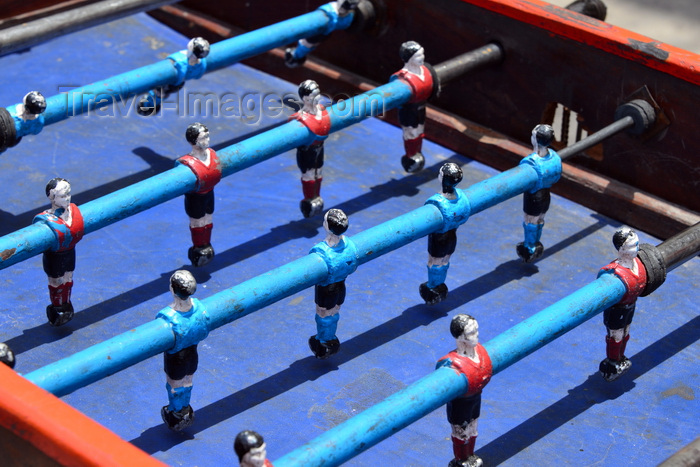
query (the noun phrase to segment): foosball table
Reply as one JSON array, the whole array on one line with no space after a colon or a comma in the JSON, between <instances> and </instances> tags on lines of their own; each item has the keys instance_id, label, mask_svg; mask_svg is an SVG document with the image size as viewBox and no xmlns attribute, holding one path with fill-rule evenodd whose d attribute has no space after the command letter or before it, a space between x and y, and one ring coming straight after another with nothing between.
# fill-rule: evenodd
<instances>
[{"instance_id":1,"label":"foosball table","mask_svg":"<svg viewBox=\"0 0 700 467\"><path fill-rule=\"evenodd\" d=\"M700 323L697 288L700 271L700 139L694 131L700 99L700 56L605 23L600 1L578 1L567 10L538 0L487 0L288 2L186 1L117 19L40 42L0 50L6 78L0 92L0 163L5 202L0 210L0 266L4 279L0 338L0 451L3 465L264 465L286 466L335 465L657 465L673 455L692 459L700 410L697 400ZM69 16L97 2L64 2Z\"/></svg>"}]
</instances>

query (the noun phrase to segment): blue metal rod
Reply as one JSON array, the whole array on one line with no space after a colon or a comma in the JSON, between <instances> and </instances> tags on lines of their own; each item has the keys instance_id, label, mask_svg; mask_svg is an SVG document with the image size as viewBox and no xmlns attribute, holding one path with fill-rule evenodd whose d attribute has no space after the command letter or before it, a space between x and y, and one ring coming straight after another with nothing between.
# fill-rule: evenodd
<instances>
[{"instance_id":1,"label":"blue metal rod","mask_svg":"<svg viewBox=\"0 0 700 467\"><path fill-rule=\"evenodd\" d=\"M172 169L110 194L84 204L80 208L84 218L86 234L143 211L193 190L196 184L195 175L186 167L178 165ZM317 137L300 122L293 120L281 126L270 130L218 151L222 166L222 175L225 177L302 145L309 144ZM49 249L55 239L51 231L44 224L35 224L0 238L0 270L39 254ZM377 92L384 97L384 110L396 107L412 98L409 86L397 80L355 97L353 101L361 102L373 98L369 95ZM331 131L337 131L372 116L372 107L357 104L354 112L344 112L342 103L333 105L329 110L332 123Z\"/></svg>"},{"instance_id":2,"label":"blue metal rod","mask_svg":"<svg viewBox=\"0 0 700 467\"><path fill-rule=\"evenodd\" d=\"M273 462L276 467L302 466L306 467L339 465L383 440L456 397L467 392L468 384L466 377L449 368L443 367L356 416L329 430L303 446ZM492 361L494 375L587 320L621 299L626 291L622 280L611 274L606 274L563 299L522 322L485 344Z\"/></svg>"},{"instance_id":3,"label":"blue metal rod","mask_svg":"<svg viewBox=\"0 0 700 467\"><path fill-rule=\"evenodd\" d=\"M319 255L313 253L203 300L210 317L210 329L215 329L324 280L329 276L328 266ZM121 339L117 337L80 353L80 356L58 361L27 375L28 379L58 395L62 395L136 363L132 355L123 357L103 349L112 349ZM427 235L442 228L444 221L439 209L431 203L357 234L349 239L355 244L357 264L362 264ZM513 169L525 182L514 183L509 175L496 176L496 183L488 180L477 183L468 190L478 199L485 198L489 192L494 197L510 196L515 192L508 187L514 185L527 187L538 181L535 171L523 165ZM168 326L151 328L140 337L146 341L165 342L173 336ZM148 347L143 349L143 359L168 349L160 347ZM132 199L121 201L118 196L113 204L123 206ZM494 191L493 186L499 186L499 190ZM191 188L187 185L178 190ZM54 374L63 375L59 379Z\"/></svg>"},{"instance_id":4,"label":"blue metal rod","mask_svg":"<svg viewBox=\"0 0 700 467\"><path fill-rule=\"evenodd\" d=\"M166 59L161 61L114 76L105 80L77 88L68 93L51 96L46 99L47 107L42 116L43 124L39 121L25 121L17 116L17 104L7 107L7 111L14 118L16 139L28 134L38 134L44 126L90 110L107 106L137 94L143 93L161 86L180 84L183 76L172 59ZM329 12L334 10L323 5L321 8L303 15L213 44L207 57L203 61L206 72L217 70L272 49L295 41L302 38L329 33L336 29L346 29L352 22L353 12L342 18L332 18Z\"/></svg>"}]
</instances>

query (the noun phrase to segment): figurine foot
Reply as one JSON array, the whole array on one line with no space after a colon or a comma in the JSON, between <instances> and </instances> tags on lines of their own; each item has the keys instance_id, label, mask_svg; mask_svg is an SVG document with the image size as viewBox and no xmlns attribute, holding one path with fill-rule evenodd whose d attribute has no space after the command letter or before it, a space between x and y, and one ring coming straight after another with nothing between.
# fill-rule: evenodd
<instances>
[{"instance_id":1,"label":"figurine foot","mask_svg":"<svg viewBox=\"0 0 700 467\"><path fill-rule=\"evenodd\" d=\"M434 288L430 288L427 286L427 282L420 284L419 291L420 295L424 300L427 305L434 305L442 301L446 298L448 291L446 284L440 284Z\"/></svg>"},{"instance_id":2,"label":"figurine foot","mask_svg":"<svg viewBox=\"0 0 700 467\"><path fill-rule=\"evenodd\" d=\"M150 96L146 96L141 99L137 107L137 113L142 116L151 116L155 115L159 112L160 108L160 104L156 104Z\"/></svg>"},{"instance_id":3,"label":"figurine foot","mask_svg":"<svg viewBox=\"0 0 700 467\"><path fill-rule=\"evenodd\" d=\"M527 248L522 242L517 244L516 249L518 255L524 262L529 263L534 262L542 256L544 249L543 245L539 242L536 243L534 249Z\"/></svg>"},{"instance_id":4,"label":"figurine foot","mask_svg":"<svg viewBox=\"0 0 700 467\"><path fill-rule=\"evenodd\" d=\"M404 155L401 159L401 163L405 171L409 173L413 173L422 170L425 164L425 158L421 153L417 153L411 156Z\"/></svg>"},{"instance_id":5,"label":"figurine foot","mask_svg":"<svg viewBox=\"0 0 700 467\"><path fill-rule=\"evenodd\" d=\"M619 361L612 360L607 358L600 363L599 369L603 377L607 381L613 381L624 374L631 368L632 364L630 360L623 356L623 359Z\"/></svg>"},{"instance_id":6,"label":"figurine foot","mask_svg":"<svg viewBox=\"0 0 700 467\"><path fill-rule=\"evenodd\" d=\"M201 267L209 263L213 258L215 253L211 244L200 247L190 247L188 251L188 257L194 267Z\"/></svg>"},{"instance_id":7,"label":"figurine foot","mask_svg":"<svg viewBox=\"0 0 700 467\"><path fill-rule=\"evenodd\" d=\"M472 455L465 460L461 460L455 459L451 460L447 467L482 467L483 463L482 459L476 455Z\"/></svg>"},{"instance_id":8,"label":"figurine foot","mask_svg":"<svg viewBox=\"0 0 700 467\"><path fill-rule=\"evenodd\" d=\"M340 343L338 339L333 339L328 341L324 343L319 341L314 335L309 338L309 346L316 358L323 359L327 358L334 354L338 352L340 347Z\"/></svg>"},{"instance_id":9,"label":"figurine foot","mask_svg":"<svg viewBox=\"0 0 700 467\"><path fill-rule=\"evenodd\" d=\"M324 205L323 199L319 195L317 197L309 199L305 199L300 202L300 209L304 217L307 218L312 217L322 212Z\"/></svg>"},{"instance_id":10,"label":"figurine foot","mask_svg":"<svg viewBox=\"0 0 700 467\"><path fill-rule=\"evenodd\" d=\"M166 425L172 430L178 432L192 425L195 416L194 411L190 405L189 405L178 411L172 411L168 409L168 406L164 406L161 411L161 416Z\"/></svg>"},{"instance_id":11,"label":"figurine foot","mask_svg":"<svg viewBox=\"0 0 700 467\"><path fill-rule=\"evenodd\" d=\"M285 63L288 67L293 68L304 64L306 60L305 56L300 59L294 58L294 49L290 48L285 50Z\"/></svg>"},{"instance_id":12,"label":"figurine foot","mask_svg":"<svg viewBox=\"0 0 700 467\"><path fill-rule=\"evenodd\" d=\"M70 321L74 314L74 310L73 305L69 302L59 305L48 305L46 308L46 312L49 323L53 326L60 326Z\"/></svg>"}]
</instances>

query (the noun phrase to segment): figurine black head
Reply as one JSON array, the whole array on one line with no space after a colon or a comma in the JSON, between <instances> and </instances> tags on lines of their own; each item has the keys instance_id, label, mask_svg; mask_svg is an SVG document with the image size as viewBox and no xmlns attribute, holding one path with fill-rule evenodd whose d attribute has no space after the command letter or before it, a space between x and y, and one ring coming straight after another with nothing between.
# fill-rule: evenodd
<instances>
[{"instance_id":1,"label":"figurine black head","mask_svg":"<svg viewBox=\"0 0 700 467\"><path fill-rule=\"evenodd\" d=\"M341 0L339 3L339 14L342 16L355 9L360 2L360 0Z\"/></svg>"},{"instance_id":2,"label":"figurine black head","mask_svg":"<svg viewBox=\"0 0 700 467\"><path fill-rule=\"evenodd\" d=\"M339 236L346 232L349 226L348 216L340 209L330 209L326 214L324 220L327 230L335 235Z\"/></svg>"},{"instance_id":3,"label":"figurine black head","mask_svg":"<svg viewBox=\"0 0 700 467\"><path fill-rule=\"evenodd\" d=\"M197 144L197 140L199 137L200 133L204 132L204 133L208 132L207 127L202 124L197 122L197 123L190 124L187 128L186 133L186 138L189 143L193 145Z\"/></svg>"},{"instance_id":4,"label":"figurine black head","mask_svg":"<svg viewBox=\"0 0 700 467\"><path fill-rule=\"evenodd\" d=\"M316 91L320 92L320 88L316 82L312 80L306 80L299 85L298 92L299 96L303 99L304 97L312 95Z\"/></svg>"},{"instance_id":5,"label":"figurine black head","mask_svg":"<svg viewBox=\"0 0 700 467\"><path fill-rule=\"evenodd\" d=\"M450 324L450 332L454 338L459 338L463 333L465 329L478 323L475 318L467 314L459 314L454 316Z\"/></svg>"},{"instance_id":6,"label":"figurine black head","mask_svg":"<svg viewBox=\"0 0 700 467\"><path fill-rule=\"evenodd\" d=\"M554 139L554 132L553 128L549 125L543 124L539 124L533 129L532 133L533 145L535 141L539 146L544 147L549 147Z\"/></svg>"},{"instance_id":7,"label":"figurine black head","mask_svg":"<svg viewBox=\"0 0 700 467\"><path fill-rule=\"evenodd\" d=\"M10 368L14 368L15 364L15 357L13 351L4 343L0 343L0 363L7 364Z\"/></svg>"},{"instance_id":8,"label":"figurine black head","mask_svg":"<svg viewBox=\"0 0 700 467\"><path fill-rule=\"evenodd\" d=\"M25 95L23 101L25 108L28 113L36 115L40 114L44 112L47 106L46 101L44 97L40 92L36 91L32 91Z\"/></svg>"},{"instance_id":9,"label":"figurine black head","mask_svg":"<svg viewBox=\"0 0 700 467\"><path fill-rule=\"evenodd\" d=\"M636 234L631 228L627 227L622 227L615 232L613 236L613 244L618 252L622 247L626 241L636 236Z\"/></svg>"},{"instance_id":10,"label":"figurine black head","mask_svg":"<svg viewBox=\"0 0 700 467\"><path fill-rule=\"evenodd\" d=\"M210 45L208 41L201 37L197 37L192 39L188 45L188 48L191 48L192 54L199 59L207 57L210 51Z\"/></svg>"},{"instance_id":11,"label":"figurine black head","mask_svg":"<svg viewBox=\"0 0 700 467\"><path fill-rule=\"evenodd\" d=\"M463 178L463 174L462 169L458 165L454 163L449 162L440 167L439 178L441 179L442 189L443 193L454 193L454 190L457 184L461 182Z\"/></svg>"},{"instance_id":12,"label":"figurine black head","mask_svg":"<svg viewBox=\"0 0 700 467\"><path fill-rule=\"evenodd\" d=\"M196 281L191 273L185 270L178 270L170 277L170 284L173 294L179 298L185 300L196 292Z\"/></svg>"},{"instance_id":13,"label":"figurine black head","mask_svg":"<svg viewBox=\"0 0 700 467\"><path fill-rule=\"evenodd\" d=\"M406 63L423 47L415 41L408 41L403 43L400 47L399 53L401 60Z\"/></svg>"},{"instance_id":14,"label":"figurine black head","mask_svg":"<svg viewBox=\"0 0 700 467\"><path fill-rule=\"evenodd\" d=\"M256 432L251 430L246 430L239 433L234 440L234 450L238 457L239 461L241 461L245 455L255 448L259 448L264 445L264 440L262 436Z\"/></svg>"},{"instance_id":15,"label":"figurine black head","mask_svg":"<svg viewBox=\"0 0 700 467\"><path fill-rule=\"evenodd\" d=\"M70 182L68 182L68 180L61 178L56 177L50 180L47 184L45 188L45 192L46 196L50 198L51 196L51 191L55 189L58 185L60 182L64 182L70 186Z\"/></svg>"}]
</instances>

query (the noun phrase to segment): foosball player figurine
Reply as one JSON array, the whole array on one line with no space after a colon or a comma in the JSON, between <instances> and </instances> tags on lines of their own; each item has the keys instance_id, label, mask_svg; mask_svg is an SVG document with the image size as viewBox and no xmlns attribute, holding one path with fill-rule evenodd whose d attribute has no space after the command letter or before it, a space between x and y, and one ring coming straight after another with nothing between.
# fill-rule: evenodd
<instances>
[{"instance_id":1,"label":"foosball player figurine","mask_svg":"<svg viewBox=\"0 0 700 467\"><path fill-rule=\"evenodd\" d=\"M189 426L193 423L195 414L190 404L193 381L193 376L197 369L198 363L197 343L204 339L208 335L209 329L208 323L209 319L203 304L192 296L196 290L196 282L190 271L178 270L170 277L170 287L173 297L173 303L158 313L157 317L166 321L171 324L175 337L175 346L170 350L164 353L164 369L167 378L166 387L169 401L169 405L162 407L161 414L163 420L172 431L180 431Z\"/></svg>"},{"instance_id":2,"label":"foosball player figurine","mask_svg":"<svg viewBox=\"0 0 700 467\"><path fill-rule=\"evenodd\" d=\"M405 153L400 160L405 171L411 173L419 171L424 167L425 161L422 151L426 113L426 101L434 92L438 86L438 82L431 67L424 63L424 49L416 42L410 41L402 44L399 51L400 57L404 63L404 67L392 76L391 80L398 79L409 85L412 90L413 96L409 102L400 106L398 111L399 121L403 131L403 138Z\"/></svg>"},{"instance_id":3,"label":"foosball player figurine","mask_svg":"<svg viewBox=\"0 0 700 467\"><path fill-rule=\"evenodd\" d=\"M194 267L200 267L209 263L213 258L215 253L211 243L211 237L213 225L212 218L215 206L214 187L220 180L222 175L221 164L216 152L209 147L210 138L208 129L200 123L193 123L186 129L186 139L192 146L191 153L180 158L176 161L189 167L195 174L198 182L195 191L185 194L185 210L190 218L190 229L193 246L188 249L188 257Z\"/></svg>"},{"instance_id":4,"label":"foosball player figurine","mask_svg":"<svg viewBox=\"0 0 700 467\"><path fill-rule=\"evenodd\" d=\"M606 342L606 351L607 357L600 364L599 369L604 379L608 381L613 381L630 369L632 363L624 354L629 337L629 329L634 315L636 300L642 293L647 283L647 273L644 265L637 256L639 249L639 240L637 234L628 227L623 227L615 232L613 236L613 243L618 253L618 258L601 269L598 276L608 273L614 274L624 282L627 292L619 302L604 311L604 323L607 329Z\"/></svg>"},{"instance_id":5,"label":"foosball player figurine","mask_svg":"<svg viewBox=\"0 0 700 467\"><path fill-rule=\"evenodd\" d=\"M456 248L457 239L455 226L444 231L432 233L428 236L428 251L429 255L427 267L428 281L420 285L419 292L424 301L429 305L437 304L446 298L448 291L445 281L449 267L449 261ZM443 192L430 198L427 202L432 204L453 203L457 204L465 199L464 193L455 187L463 179L463 173L460 167L454 163L446 163L440 168L439 177Z\"/></svg>"},{"instance_id":6,"label":"foosball player figurine","mask_svg":"<svg viewBox=\"0 0 700 467\"><path fill-rule=\"evenodd\" d=\"M51 228L56 237L56 241L53 247L43 253L43 268L48 277L48 285L51 304L47 306L46 312L49 323L54 326L60 326L71 320L74 314L74 310L71 300L71 294L76 260L75 245L80 241L84 234L84 223L82 215L78 207L71 203L71 185L67 180L60 178L53 178L46 186L45 193L51 203L51 208L39 214L33 219L33 223L44 223Z\"/></svg>"},{"instance_id":7,"label":"foosball player figurine","mask_svg":"<svg viewBox=\"0 0 700 467\"><path fill-rule=\"evenodd\" d=\"M324 106L319 103L321 96L319 86L312 80L308 80L301 83L298 90L299 95L303 102L303 108L292 116L306 126L317 138L309 145L297 147L297 164L302 173L301 180L304 199L300 203L300 210L305 218L311 217L323 211L324 203L320 195L322 179L322 171L324 160L324 141L328 136L330 129L330 118Z\"/></svg>"},{"instance_id":8,"label":"foosball player figurine","mask_svg":"<svg viewBox=\"0 0 700 467\"><path fill-rule=\"evenodd\" d=\"M309 346L315 356L320 359L324 359L338 352L340 345L336 332L339 319L339 310L345 299L346 293L345 279L332 282L328 281L315 286L315 294L317 334L309 338ZM323 224L327 234L325 241L315 246L311 251L330 256L341 254L352 247L343 234L349 228L349 222L345 213L339 209L330 209L325 215Z\"/></svg>"},{"instance_id":9,"label":"foosball player figurine","mask_svg":"<svg viewBox=\"0 0 700 467\"><path fill-rule=\"evenodd\" d=\"M552 127L548 125L537 125L532 132L531 140L534 152L521 160L520 164L529 164L538 172L540 182L534 189L524 193L523 203L524 219L523 225L524 231L524 242L518 243L516 249L518 256L526 263L533 262L542 256L544 248L540 240L544 224L544 217L550 205L550 188L560 178L560 173L555 174L545 173L552 160L559 159L559 155L549 147L554 138L554 132Z\"/></svg>"},{"instance_id":10,"label":"foosball player figurine","mask_svg":"<svg viewBox=\"0 0 700 467\"><path fill-rule=\"evenodd\" d=\"M14 368L15 364L15 358L14 353L7 344L0 342L0 363L4 364L10 367L10 368Z\"/></svg>"},{"instance_id":11,"label":"foosball player figurine","mask_svg":"<svg viewBox=\"0 0 700 467\"><path fill-rule=\"evenodd\" d=\"M311 53L319 44L328 38L331 34L319 34L317 35L300 39L295 47L287 48L285 52L285 62L288 67L293 68L304 64L306 60L307 55ZM336 21L341 20L356 8L360 0L339 0L320 7L326 12L336 14L338 18ZM332 8L332 12L327 10Z\"/></svg>"},{"instance_id":12,"label":"foosball player figurine","mask_svg":"<svg viewBox=\"0 0 700 467\"><path fill-rule=\"evenodd\" d=\"M238 457L241 467L273 467L272 463L266 459L266 445L262 436L256 432L251 430L246 430L239 433L234 440L234 450Z\"/></svg>"},{"instance_id":13,"label":"foosball player figurine","mask_svg":"<svg viewBox=\"0 0 700 467\"><path fill-rule=\"evenodd\" d=\"M173 62L178 72L180 82L177 84L168 84L157 88L151 91L139 101L137 111L140 115L147 116L151 116L156 114L160 110L162 101L183 88L186 80L191 78L198 79L206 72L206 64L201 60L208 56L210 51L210 45L208 41L200 37L191 39L188 43L186 51L177 52L169 57ZM182 55L180 54L185 54L186 58L186 62L178 60Z\"/></svg>"},{"instance_id":14,"label":"foosball player figurine","mask_svg":"<svg viewBox=\"0 0 700 467\"><path fill-rule=\"evenodd\" d=\"M451 467L478 467L483 465L482 459L474 454L475 445L477 434L477 420L480 415L481 399L481 392L490 380L492 373L492 366L490 358L485 349L478 341L478 323L472 316L464 314L458 314L452 320L450 326L450 332L457 340L457 349L449 353L437 362L437 368L444 367L449 367L468 378L468 392L446 404L448 422L452 425L452 438L453 450L455 458L447 465Z\"/></svg>"}]
</instances>

